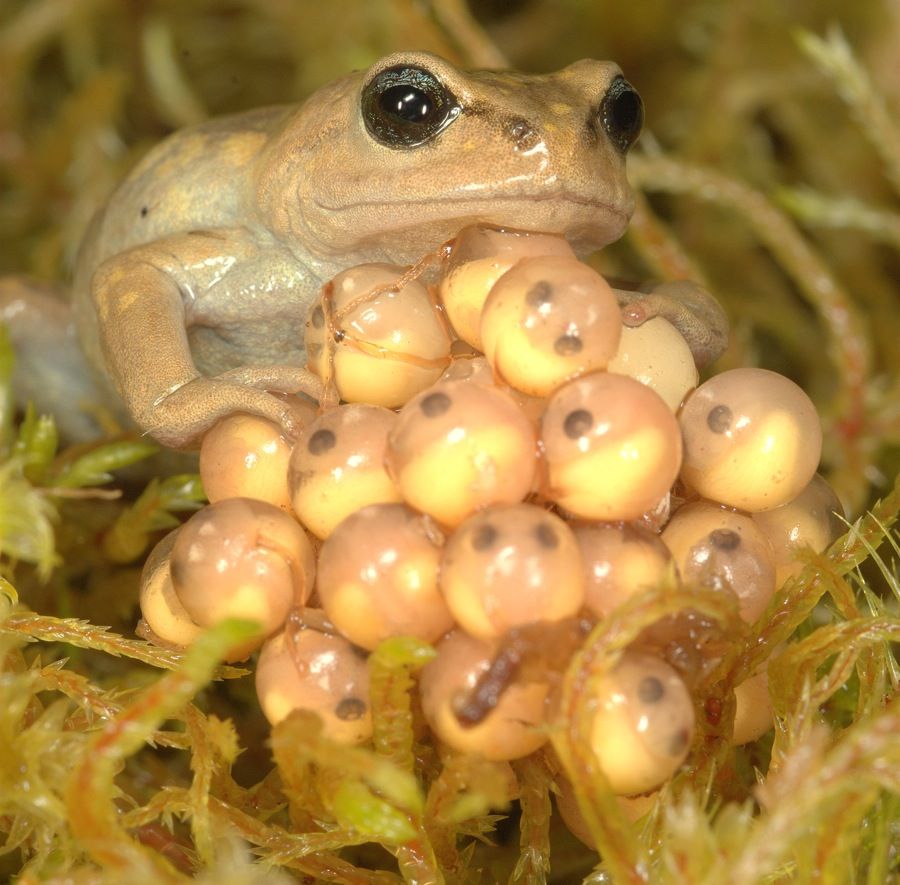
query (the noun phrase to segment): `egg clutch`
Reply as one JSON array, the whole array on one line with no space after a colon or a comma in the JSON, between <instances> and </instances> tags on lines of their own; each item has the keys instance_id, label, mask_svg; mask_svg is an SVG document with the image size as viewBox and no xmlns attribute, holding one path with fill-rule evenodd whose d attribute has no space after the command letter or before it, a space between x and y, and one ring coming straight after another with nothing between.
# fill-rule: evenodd
<instances>
[{"instance_id":1,"label":"egg clutch","mask_svg":"<svg viewBox=\"0 0 900 885\"><path fill-rule=\"evenodd\" d=\"M688 343L662 316L627 327L614 290L559 237L475 227L464 230L440 258L439 280L426 286L420 266L363 265L346 270L325 286L306 323L308 366L324 383L322 402L292 399L303 434L291 445L273 423L239 414L221 422L204 437L199 467L211 503L157 545L145 566L141 589L142 634L160 643L186 647L204 629L230 616L254 620L262 627L257 641L231 650L230 660L241 660L260 647L255 679L261 708L273 725L297 709L315 710L333 740L357 745L372 737L366 656L388 637L409 636L434 644L438 653L418 676L423 715L438 742L496 761L523 757L544 745L553 726L559 668L533 666L485 691L511 638L574 653L586 630L630 597L675 576L735 596L741 617L751 623L762 614L778 586L797 569L797 548L824 549L835 535L836 496L817 474L822 434L814 406L797 384L773 372L751 367L723 372L701 384ZM666 659L665 644L647 640L629 648L592 697L591 749L617 795L634 796L658 789L683 764L691 747L695 711L682 662ZM737 688L734 743L756 739L772 724L764 670Z\"/></svg>"}]
</instances>

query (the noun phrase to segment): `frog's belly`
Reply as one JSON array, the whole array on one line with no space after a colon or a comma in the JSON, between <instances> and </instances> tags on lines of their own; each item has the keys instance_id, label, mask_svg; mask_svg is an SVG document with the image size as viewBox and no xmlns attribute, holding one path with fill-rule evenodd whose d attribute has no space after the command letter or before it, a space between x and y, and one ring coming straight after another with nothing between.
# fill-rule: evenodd
<instances>
[{"instance_id":1,"label":"frog's belly","mask_svg":"<svg viewBox=\"0 0 900 885\"><path fill-rule=\"evenodd\" d=\"M199 371L206 375L213 375L246 366L287 365L305 365L304 324L270 323L242 323L233 327L227 326L216 327L196 326L188 329L188 337L193 358Z\"/></svg>"}]
</instances>

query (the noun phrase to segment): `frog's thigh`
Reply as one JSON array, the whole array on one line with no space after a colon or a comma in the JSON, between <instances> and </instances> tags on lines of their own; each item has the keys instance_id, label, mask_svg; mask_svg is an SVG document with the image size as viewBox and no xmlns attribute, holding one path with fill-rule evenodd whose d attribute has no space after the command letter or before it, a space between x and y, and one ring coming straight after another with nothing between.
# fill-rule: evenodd
<instances>
[{"instance_id":1,"label":"frog's thigh","mask_svg":"<svg viewBox=\"0 0 900 885\"><path fill-rule=\"evenodd\" d=\"M77 442L95 439L103 434L98 418L105 413L109 416L109 393L100 386L79 345L73 324L70 306L53 287L21 277L0 278L0 321L7 325L15 352L15 368L13 378L14 395L19 406L32 402L38 414L52 414L62 438ZM116 413L115 418L120 421L123 416Z\"/></svg>"}]
</instances>

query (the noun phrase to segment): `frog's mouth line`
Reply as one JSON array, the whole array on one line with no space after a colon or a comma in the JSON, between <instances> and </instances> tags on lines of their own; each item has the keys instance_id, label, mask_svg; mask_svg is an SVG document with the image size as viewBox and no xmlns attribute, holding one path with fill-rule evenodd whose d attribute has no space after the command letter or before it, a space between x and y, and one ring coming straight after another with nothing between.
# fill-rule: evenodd
<instances>
[{"instance_id":1,"label":"frog's mouth line","mask_svg":"<svg viewBox=\"0 0 900 885\"><path fill-rule=\"evenodd\" d=\"M361 226L377 231L381 239L403 237L413 230L432 229L436 239L447 239L457 234L460 229L472 224L487 224L509 229L563 235L576 246L576 251L596 249L616 240L624 233L631 215L630 207L620 208L607 202L570 194L541 194L540 196L510 195L483 197L464 196L433 200L408 200L356 202L335 209L315 200L318 211L333 215L337 227L360 227L359 223L347 225L348 213L360 215Z\"/></svg>"},{"instance_id":2,"label":"frog's mouth line","mask_svg":"<svg viewBox=\"0 0 900 885\"><path fill-rule=\"evenodd\" d=\"M621 217L626 220L631 215L627 210L617 208L607 201L600 200L563 192L547 194L504 194L488 196L465 196L426 200L383 200L361 201L337 206L333 206L316 199L312 201L318 209L337 214L357 210L364 210L370 207L380 210L389 209L393 210L411 207L433 206L437 207L463 205L475 207L508 204L544 204L549 203L574 204L601 210L609 215Z\"/></svg>"},{"instance_id":3,"label":"frog's mouth line","mask_svg":"<svg viewBox=\"0 0 900 885\"><path fill-rule=\"evenodd\" d=\"M512 194L486 196L462 194L441 199L360 201L333 208L313 197L308 204L319 218L308 217L305 239L308 249L313 241L319 244L324 255L351 250L376 238L384 247L384 253L396 263L407 263L412 260L407 248L419 249L424 241L438 243L451 239L463 228L473 224L485 224L507 229L565 236L578 254L590 252L618 239L625 232L630 216L630 206L620 207L603 200L562 192L536 195Z\"/></svg>"}]
</instances>

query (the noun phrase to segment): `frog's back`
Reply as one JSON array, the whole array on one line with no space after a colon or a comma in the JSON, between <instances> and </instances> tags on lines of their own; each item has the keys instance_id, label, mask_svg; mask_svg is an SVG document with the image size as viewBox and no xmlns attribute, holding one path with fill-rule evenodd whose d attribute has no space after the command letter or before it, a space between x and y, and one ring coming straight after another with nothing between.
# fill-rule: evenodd
<instances>
[{"instance_id":1,"label":"frog's back","mask_svg":"<svg viewBox=\"0 0 900 885\"><path fill-rule=\"evenodd\" d=\"M177 132L148 153L113 194L108 204L95 219L86 237L79 258L75 284L77 298L98 265L108 258L139 245L194 230L209 230L253 224L252 185L253 164L270 135L290 111L290 107L269 107L214 120Z\"/></svg>"}]
</instances>

